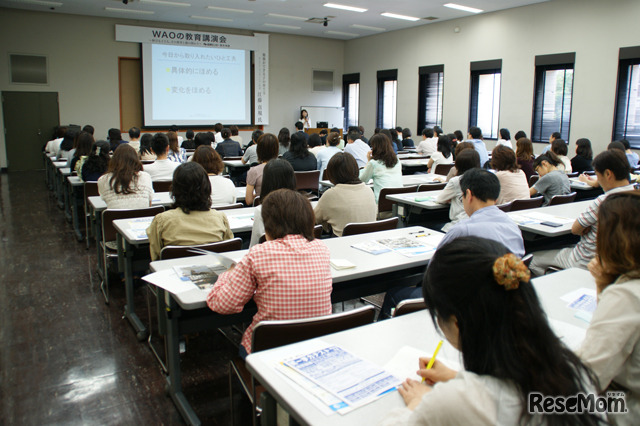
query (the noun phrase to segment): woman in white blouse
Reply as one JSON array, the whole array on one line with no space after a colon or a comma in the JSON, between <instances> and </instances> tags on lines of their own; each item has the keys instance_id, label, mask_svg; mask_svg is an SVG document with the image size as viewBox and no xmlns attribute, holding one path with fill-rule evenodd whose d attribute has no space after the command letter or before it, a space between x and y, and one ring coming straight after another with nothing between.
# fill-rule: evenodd
<instances>
[{"instance_id":1,"label":"woman in white blouse","mask_svg":"<svg viewBox=\"0 0 640 426\"><path fill-rule=\"evenodd\" d=\"M499 130L499 133L500 137L497 141L496 146L503 145L513 149L513 147L509 130L505 128L503 128Z\"/></svg>"},{"instance_id":2,"label":"woman in white blouse","mask_svg":"<svg viewBox=\"0 0 640 426\"><path fill-rule=\"evenodd\" d=\"M115 152L109 163L108 172L100 177L97 183L99 194L106 204L108 209L137 209L150 207L154 192L150 175L146 172L142 171L142 165L135 150L127 144L121 144Z\"/></svg>"},{"instance_id":3,"label":"woman in white blouse","mask_svg":"<svg viewBox=\"0 0 640 426\"><path fill-rule=\"evenodd\" d=\"M498 205L510 202L517 199L530 199L530 191L527 178L525 174L518 165L515 152L509 147L502 145L498 145L492 150L491 167L496 171L495 173L500 183L500 193L496 202Z\"/></svg>"},{"instance_id":4,"label":"woman in white blouse","mask_svg":"<svg viewBox=\"0 0 640 426\"><path fill-rule=\"evenodd\" d=\"M202 165L208 175L211 186L211 192L212 206L218 206L228 204L232 204L236 202L236 187L230 179L220 175L224 169L224 164L218 153L209 145L200 145L194 153L191 160Z\"/></svg>"},{"instance_id":5,"label":"woman in white blouse","mask_svg":"<svg viewBox=\"0 0 640 426\"><path fill-rule=\"evenodd\" d=\"M453 154L449 137L445 135L438 136L437 146L437 150L431 156L427 164L428 169L429 173L434 173L437 165L442 164L453 164Z\"/></svg>"}]
</instances>

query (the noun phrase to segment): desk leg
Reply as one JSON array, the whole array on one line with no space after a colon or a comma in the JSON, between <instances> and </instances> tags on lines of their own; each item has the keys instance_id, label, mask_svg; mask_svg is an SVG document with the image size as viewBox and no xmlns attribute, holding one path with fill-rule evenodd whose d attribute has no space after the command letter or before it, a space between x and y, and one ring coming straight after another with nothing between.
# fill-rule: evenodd
<instances>
[{"instance_id":1,"label":"desk leg","mask_svg":"<svg viewBox=\"0 0 640 426\"><path fill-rule=\"evenodd\" d=\"M124 315L130 322L137 334L138 341L144 341L148 336L148 330L135 312L134 299L133 265L134 247L124 240L118 232L117 236L118 242L118 250L121 250L122 244L124 241L124 268L125 282L126 302ZM119 254L118 259L122 258Z\"/></svg>"},{"instance_id":2,"label":"desk leg","mask_svg":"<svg viewBox=\"0 0 640 426\"><path fill-rule=\"evenodd\" d=\"M79 189L75 189L83 187L71 187L71 205L73 225L75 234L78 241L82 241L83 237L82 231L80 228L80 212L83 208L83 205L79 202L78 193Z\"/></svg>"},{"instance_id":3,"label":"desk leg","mask_svg":"<svg viewBox=\"0 0 640 426\"><path fill-rule=\"evenodd\" d=\"M180 354L179 349L180 333L179 329L180 309L172 296L169 296L169 309L164 309L164 315L166 315L167 327L167 366L169 373L167 378L168 392L186 423L190 425L200 425L201 423L197 416L191 407L184 394L181 385Z\"/></svg>"},{"instance_id":4,"label":"desk leg","mask_svg":"<svg viewBox=\"0 0 640 426\"><path fill-rule=\"evenodd\" d=\"M67 222L71 223L72 221L71 205L71 201L72 193L71 195L72 187L68 181L65 176L61 174L63 189L63 193L65 212L65 217Z\"/></svg>"},{"instance_id":5,"label":"desk leg","mask_svg":"<svg viewBox=\"0 0 640 426\"><path fill-rule=\"evenodd\" d=\"M65 208L64 199L64 190L63 186L64 184L62 176L58 168L57 169L55 173L56 173L54 180L56 183L56 192L58 204L59 209L63 209Z\"/></svg>"},{"instance_id":6,"label":"desk leg","mask_svg":"<svg viewBox=\"0 0 640 426\"><path fill-rule=\"evenodd\" d=\"M102 279L106 279L106 271L103 266L103 255L101 249L102 238L101 219L101 212L92 211L92 225L94 233L96 244L98 269L98 273Z\"/></svg>"}]
</instances>

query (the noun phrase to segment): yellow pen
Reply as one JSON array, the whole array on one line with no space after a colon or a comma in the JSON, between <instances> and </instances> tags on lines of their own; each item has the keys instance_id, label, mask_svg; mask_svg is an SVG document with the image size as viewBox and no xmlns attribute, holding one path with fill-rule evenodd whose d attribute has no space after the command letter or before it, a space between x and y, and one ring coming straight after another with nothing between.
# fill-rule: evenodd
<instances>
[{"instance_id":1,"label":"yellow pen","mask_svg":"<svg viewBox=\"0 0 640 426\"><path fill-rule=\"evenodd\" d=\"M437 355L443 343L443 340L440 340L426 368L427 370L431 369L435 361ZM425 380L425 379L423 376L422 381L423 384Z\"/></svg>"}]
</instances>

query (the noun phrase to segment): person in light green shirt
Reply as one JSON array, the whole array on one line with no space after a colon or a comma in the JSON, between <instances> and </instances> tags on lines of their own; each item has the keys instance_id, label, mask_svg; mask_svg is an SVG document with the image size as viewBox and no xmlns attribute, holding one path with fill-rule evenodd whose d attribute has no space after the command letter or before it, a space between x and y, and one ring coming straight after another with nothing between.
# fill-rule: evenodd
<instances>
[{"instance_id":1,"label":"person in light green shirt","mask_svg":"<svg viewBox=\"0 0 640 426\"><path fill-rule=\"evenodd\" d=\"M378 201L381 188L394 187L403 187L402 176L402 169L401 164L393 150L390 139L382 133L377 133L370 140L371 150L367 154L368 163L364 168L360 170L359 176L360 180L366 183L371 179L373 180L375 198L377 203Z\"/></svg>"}]
</instances>

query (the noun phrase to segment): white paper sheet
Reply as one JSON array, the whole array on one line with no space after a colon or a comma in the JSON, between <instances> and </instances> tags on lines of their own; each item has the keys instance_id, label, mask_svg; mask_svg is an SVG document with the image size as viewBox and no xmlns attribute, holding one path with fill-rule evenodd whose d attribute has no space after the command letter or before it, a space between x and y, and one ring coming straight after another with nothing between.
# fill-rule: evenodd
<instances>
[{"instance_id":1,"label":"white paper sheet","mask_svg":"<svg viewBox=\"0 0 640 426\"><path fill-rule=\"evenodd\" d=\"M549 323L556 336L562 340L565 345L574 351L580 347L586 335L586 329L581 328L559 320L549 319Z\"/></svg>"}]
</instances>

